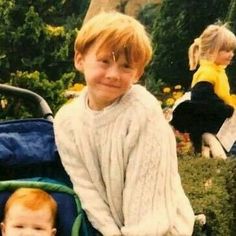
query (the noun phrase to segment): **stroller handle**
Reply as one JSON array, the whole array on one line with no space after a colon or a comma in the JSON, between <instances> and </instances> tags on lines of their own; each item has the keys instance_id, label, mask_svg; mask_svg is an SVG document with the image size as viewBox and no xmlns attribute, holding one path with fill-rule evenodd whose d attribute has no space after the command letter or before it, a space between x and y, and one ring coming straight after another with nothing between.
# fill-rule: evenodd
<instances>
[{"instance_id":1,"label":"stroller handle","mask_svg":"<svg viewBox=\"0 0 236 236\"><path fill-rule=\"evenodd\" d=\"M31 100L31 102L36 102L40 109L40 110L42 117L48 120L53 121L53 114L51 109L45 99L36 93L29 90L13 86L12 85L0 84L0 92L7 95L11 95L17 97Z\"/></svg>"}]
</instances>

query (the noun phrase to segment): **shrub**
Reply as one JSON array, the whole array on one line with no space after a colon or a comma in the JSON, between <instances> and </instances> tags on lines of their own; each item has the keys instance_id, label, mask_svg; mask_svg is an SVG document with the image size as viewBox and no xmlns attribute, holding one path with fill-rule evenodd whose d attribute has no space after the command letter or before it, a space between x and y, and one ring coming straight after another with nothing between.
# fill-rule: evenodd
<instances>
[{"instance_id":1,"label":"shrub","mask_svg":"<svg viewBox=\"0 0 236 236\"><path fill-rule=\"evenodd\" d=\"M29 0L16 1L12 0L0 0L0 53L0 83L7 83L29 89L38 93L47 100L52 107L53 111L56 111L63 101L61 92L67 88L74 81L83 80L75 72L73 62L73 46L76 33L82 23L82 20L88 6L89 0L48 1L44 0L33 1ZM23 112L20 116L24 116Z\"/></svg>"},{"instance_id":2,"label":"shrub","mask_svg":"<svg viewBox=\"0 0 236 236\"><path fill-rule=\"evenodd\" d=\"M235 232L235 224L236 226L235 213L236 199L235 195L236 183L236 159L230 159L225 161L221 160L189 157L179 158L179 169L182 179L183 186L192 204L195 214L202 213L206 215L207 223L212 231L212 235L233 235ZM201 235L201 228L196 223L195 228L194 235Z\"/></svg>"}]
</instances>

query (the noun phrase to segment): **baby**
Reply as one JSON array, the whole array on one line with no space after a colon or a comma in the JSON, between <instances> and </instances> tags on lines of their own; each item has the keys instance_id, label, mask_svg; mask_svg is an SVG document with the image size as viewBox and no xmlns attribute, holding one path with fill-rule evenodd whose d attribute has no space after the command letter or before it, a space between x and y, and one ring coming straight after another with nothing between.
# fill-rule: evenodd
<instances>
[{"instance_id":1,"label":"baby","mask_svg":"<svg viewBox=\"0 0 236 236\"><path fill-rule=\"evenodd\" d=\"M1 224L1 230L2 236L28 236L26 235L35 236L52 236L56 235L55 220L57 212L57 204L55 200L46 192L40 189L34 188L19 188L10 196L6 203L4 211L4 218Z\"/></svg>"}]
</instances>

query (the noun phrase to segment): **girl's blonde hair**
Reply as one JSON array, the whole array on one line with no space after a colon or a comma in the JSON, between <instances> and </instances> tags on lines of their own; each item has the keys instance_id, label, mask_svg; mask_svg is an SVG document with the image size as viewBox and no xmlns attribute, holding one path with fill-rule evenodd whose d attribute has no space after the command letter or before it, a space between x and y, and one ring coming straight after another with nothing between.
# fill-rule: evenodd
<instances>
[{"instance_id":1,"label":"girl's blonde hair","mask_svg":"<svg viewBox=\"0 0 236 236\"><path fill-rule=\"evenodd\" d=\"M152 55L152 50L151 41L143 25L138 21L132 17L118 12L102 12L95 16L85 23L79 31L77 35L74 48L76 53L85 54L90 47L95 43L99 42L99 51L110 50L116 54L118 54L121 52L125 52L125 55L129 63L133 64L137 64L142 69L148 64L151 59Z\"/></svg>"},{"instance_id":2,"label":"girl's blonde hair","mask_svg":"<svg viewBox=\"0 0 236 236\"><path fill-rule=\"evenodd\" d=\"M49 194L43 190L36 188L23 188L23 187L18 189L10 196L5 205L4 212L4 220L5 218L6 220L9 209L15 204L19 204L29 209L34 210L38 210L42 208L42 206L46 206L51 212L52 225L55 225L55 221L57 212L57 204L53 197Z\"/></svg>"},{"instance_id":3,"label":"girl's blonde hair","mask_svg":"<svg viewBox=\"0 0 236 236\"><path fill-rule=\"evenodd\" d=\"M218 23L220 24L212 24L208 26L207 27L198 38L197 37L189 48L188 52L189 60L189 66L190 70L195 70L201 59L204 59L209 60L214 62L216 57L219 52L219 51L226 50L226 51L233 50L236 48L236 38L233 32L228 28L228 24L222 24Z\"/></svg>"}]
</instances>

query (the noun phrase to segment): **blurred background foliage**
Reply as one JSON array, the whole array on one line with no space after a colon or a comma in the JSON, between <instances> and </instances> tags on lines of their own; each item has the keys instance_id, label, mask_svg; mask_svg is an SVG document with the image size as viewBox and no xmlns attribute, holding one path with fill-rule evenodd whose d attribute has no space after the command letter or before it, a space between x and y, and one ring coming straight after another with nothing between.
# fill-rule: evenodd
<instances>
[{"instance_id":1,"label":"blurred background foliage","mask_svg":"<svg viewBox=\"0 0 236 236\"><path fill-rule=\"evenodd\" d=\"M73 46L76 33L81 26L89 6L91 0L53 0L49 1L45 0L23 0L19 1L13 0L0 0L0 83L6 83L29 89L39 94L47 100L54 112L66 101L62 92L74 84L79 82L83 83L83 79L79 74L75 72L73 64ZM184 90L188 89L191 81L192 73L188 69L187 51L189 46L208 24L218 21L229 21L235 32L235 19L236 5L235 0L209 0L201 2L194 0L181 0L177 1L167 0L163 0L161 4L149 3L143 5L140 9L136 16L146 27L153 40L154 54L153 60L147 69L141 81L155 96L161 93L161 89L164 85L173 86L180 84ZM231 80L233 91L236 86L234 79L236 75L236 68L234 64L227 69Z\"/></svg>"},{"instance_id":2,"label":"blurred background foliage","mask_svg":"<svg viewBox=\"0 0 236 236\"><path fill-rule=\"evenodd\" d=\"M46 0L23 0L19 1L13 0L0 0L0 83L6 83L20 87L29 89L39 94L46 99L54 112L66 101L62 95L64 91L76 81L82 80L75 71L73 65L73 49L74 39L77 31L81 25L89 3L87 0L72 0L68 1L64 0L59 1L55 0L50 1ZM19 101L12 100L19 105L10 110L10 116L14 117L16 115L19 117L31 116L26 107L20 106ZM0 117L4 118L5 113L1 112Z\"/></svg>"}]
</instances>

